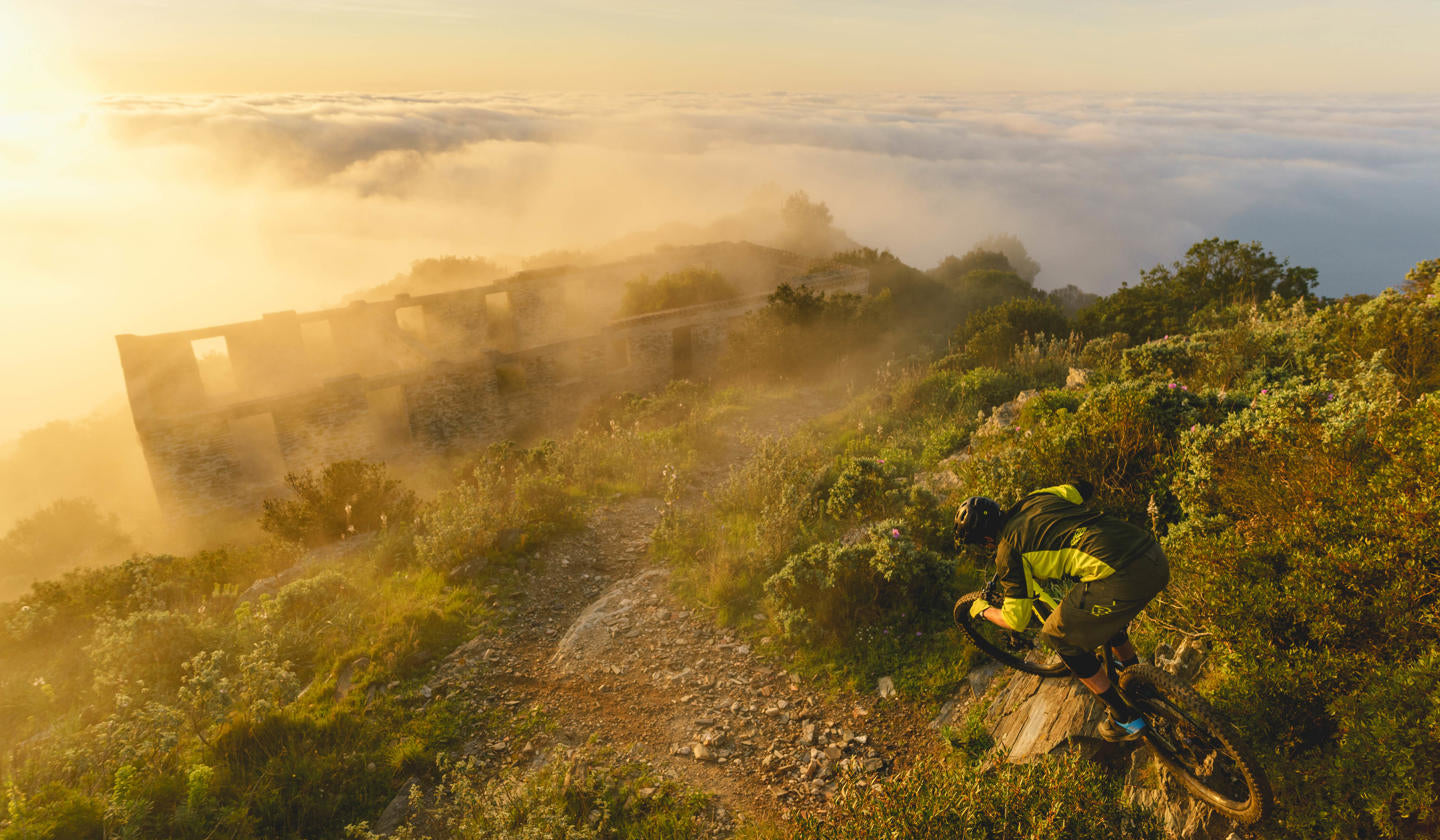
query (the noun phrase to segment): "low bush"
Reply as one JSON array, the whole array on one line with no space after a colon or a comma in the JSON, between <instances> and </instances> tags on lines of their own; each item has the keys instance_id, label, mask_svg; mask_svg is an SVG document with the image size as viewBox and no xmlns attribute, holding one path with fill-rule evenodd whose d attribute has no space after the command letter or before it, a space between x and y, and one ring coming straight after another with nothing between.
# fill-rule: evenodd
<instances>
[{"instance_id":1,"label":"low bush","mask_svg":"<svg viewBox=\"0 0 1440 840\"><path fill-rule=\"evenodd\" d=\"M287 474L284 480L297 499L266 499L261 523L262 529L281 538L313 546L323 545L360 533L375 531L389 524L408 524L416 514L418 503L414 493L404 488L398 480L389 478L384 465L355 460L330 463L317 475L310 471Z\"/></svg>"},{"instance_id":2,"label":"low bush","mask_svg":"<svg viewBox=\"0 0 1440 840\"><path fill-rule=\"evenodd\" d=\"M876 523L856 540L820 543L790 556L781 569L764 584L774 607L774 615L786 634L805 643L842 647L863 627L894 622L898 614L916 615L946 607L957 596L951 585L955 568L954 559L919 545L902 527L905 523L897 519Z\"/></svg>"},{"instance_id":3,"label":"low bush","mask_svg":"<svg viewBox=\"0 0 1440 840\"><path fill-rule=\"evenodd\" d=\"M1030 298L1017 298L980 311L969 317L963 326L955 331L951 346L960 348L965 355L981 364L997 365L1005 363L1026 338L1042 335L1063 336L1069 333L1068 321L1056 305L1048 301Z\"/></svg>"},{"instance_id":4,"label":"low bush","mask_svg":"<svg viewBox=\"0 0 1440 840\"><path fill-rule=\"evenodd\" d=\"M695 268L664 274L652 283L647 276L627 283L619 312L620 318L734 298L740 291L717 271Z\"/></svg>"},{"instance_id":5,"label":"low bush","mask_svg":"<svg viewBox=\"0 0 1440 840\"><path fill-rule=\"evenodd\" d=\"M852 779L843 785L834 810L801 814L794 830L783 835L798 840L892 840L896 838L972 838L992 840L1011 838L1069 838L1073 840L1159 840L1165 835L1158 820L1143 806L1125 800L1119 782L1073 752L1018 765L1001 762L994 766L962 761L944 763L929 759L883 784L863 785Z\"/></svg>"},{"instance_id":6,"label":"low bush","mask_svg":"<svg viewBox=\"0 0 1440 840\"><path fill-rule=\"evenodd\" d=\"M427 840L432 837L461 837L469 840L677 840L713 836L707 798L655 773L647 764L623 758L610 750L585 748L568 755L554 755L536 770L513 769L489 780L470 759L446 765L433 804L419 824L403 825L390 836L398 840ZM350 825L346 834L353 840L379 840L366 824Z\"/></svg>"}]
</instances>

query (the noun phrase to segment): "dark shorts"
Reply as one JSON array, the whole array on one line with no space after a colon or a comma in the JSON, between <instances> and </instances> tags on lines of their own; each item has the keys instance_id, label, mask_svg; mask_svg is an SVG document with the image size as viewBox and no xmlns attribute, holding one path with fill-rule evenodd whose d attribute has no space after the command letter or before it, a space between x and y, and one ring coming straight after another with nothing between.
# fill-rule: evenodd
<instances>
[{"instance_id":1,"label":"dark shorts","mask_svg":"<svg viewBox=\"0 0 1440 840\"><path fill-rule=\"evenodd\" d=\"M1044 624L1041 637L1061 654L1070 655L1092 654L1096 649L1127 627L1130 622L1169 582L1168 560L1158 544L1155 545L1109 577L1075 585Z\"/></svg>"}]
</instances>

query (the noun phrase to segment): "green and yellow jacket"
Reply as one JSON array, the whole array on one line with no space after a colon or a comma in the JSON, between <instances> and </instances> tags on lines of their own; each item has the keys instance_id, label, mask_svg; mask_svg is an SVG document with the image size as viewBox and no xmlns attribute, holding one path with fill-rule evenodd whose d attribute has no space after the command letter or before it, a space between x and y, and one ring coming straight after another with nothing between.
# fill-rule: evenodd
<instances>
[{"instance_id":1,"label":"green and yellow jacket","mask_svg":"<svg viewBox=\"0 0 1440 840\"><path fill-rule=\"evenodd\" d=\"M1039 583L1067 579L1083 582L1103 579L1124 568L1135 557L1151 547L1155 540L1148 531L1086 507L1094 488L1087 482L1080 482L1045 488L1027 495L1008 512L999 532L996 558L1001 592L1005 597L1001 610L1006 622L1018 630L1027 626L1032 614L1032 602L1039 592Z\"/></svg>"}]
</instances>

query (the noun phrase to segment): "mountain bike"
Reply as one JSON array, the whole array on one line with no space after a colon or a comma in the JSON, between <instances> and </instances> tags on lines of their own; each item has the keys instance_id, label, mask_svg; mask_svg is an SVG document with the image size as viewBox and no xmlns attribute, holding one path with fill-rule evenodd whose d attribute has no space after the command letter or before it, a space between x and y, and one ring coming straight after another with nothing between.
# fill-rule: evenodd
<instances>
[{"instance_id":1,"label":"mountain bike","mask_svg":"<svg viewBox=\"0 0 1440 840\"><path fill-rule=\"evenodd\" d=\"M1143 662L1117 673L1113 652L1107 645L1103 649L1105 671L1124 699L1147 720L1142 736L1162 765L1197 799L1228 818L1246 826L1259 823L1274 806L1269 783L1259 765L1232 726L1192 688L1170 673ZM1033 602L1034 616L1024 631L1007 631L980 617L970 617L971 605L978 599L998 604L997 579L992 577L984 590L964 595L954 604L955 624L985 653L1010 668L1047 679L1071 674L1059 656L1039 641L1040 628L1060 602L1054 594L1041 589Z\"/></svg>"}]
</instances>

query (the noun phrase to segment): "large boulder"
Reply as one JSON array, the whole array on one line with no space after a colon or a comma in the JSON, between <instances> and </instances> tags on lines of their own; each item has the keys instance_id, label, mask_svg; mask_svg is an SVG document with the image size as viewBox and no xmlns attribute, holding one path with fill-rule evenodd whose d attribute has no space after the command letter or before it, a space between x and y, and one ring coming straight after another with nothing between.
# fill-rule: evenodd
<instances>
[{"instance_id":1,"label":"large boulder","mask_svg":"<svg viewBox=\"0 0 1440 840\"><path fill-rule=\"evenodd\" d=\"M550 663L563 673L574 674L597 667L612 649L625 644L624 634L634 633L647 616L639 609L649 598L655 585L670 573L663 569L652 569L637 576L616 582L580 614L560 640Z\"/></svg>"}]
</instances>

